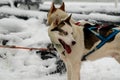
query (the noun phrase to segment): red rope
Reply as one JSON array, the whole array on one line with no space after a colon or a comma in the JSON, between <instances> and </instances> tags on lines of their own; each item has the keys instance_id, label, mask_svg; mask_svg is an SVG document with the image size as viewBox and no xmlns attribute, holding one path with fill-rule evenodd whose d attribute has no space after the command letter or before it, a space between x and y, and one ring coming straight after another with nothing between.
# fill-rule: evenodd
<instances>
[{"instance_id":1,"label":"red rope","mask_svg":"<svg viewBox=\"0 0 120 80\"><path fill-rule=\"evenodd\" d=\"M14 46L9 45L5 46L0 45L0 48L9 48L16 49L20 49L33 50L37 50L44 51L48 51L50 49L46 48L31 48L19 46L16 46L12 45Z\"/></svg>"}]
</instances>

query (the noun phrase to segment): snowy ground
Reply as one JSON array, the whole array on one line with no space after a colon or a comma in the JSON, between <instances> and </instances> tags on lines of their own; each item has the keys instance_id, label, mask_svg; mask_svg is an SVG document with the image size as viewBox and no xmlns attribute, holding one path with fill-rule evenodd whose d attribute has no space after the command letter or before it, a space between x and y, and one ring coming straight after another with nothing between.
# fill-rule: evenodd
<instances>
[{"instance_id":1,"label":"snowy ground","mask_svg":"<svg viewBox=\"0 0 120 80\"><path fill-rule=\"evenodd\" d=\"M53 71L56 69L56 65L55 64L56 58L54 58L46 60L42 60L36 53L36 51L21 50L17 50L4 48L0 48L0 55L4 58L0 58L0 80L66 80L66 74L61 74L63 75L57 74L51 74L50 76L49 72ZM22 15L26 15L31 16L31 18L27 20L25 20L19 19L13 16L7 17L9 18L4 18L0 19L0 44L2 45L3 40L8 40L7 44L5 45L15 45L29 47L36 47L40 48L42 47L46 47L49 42L50 44L50 39L49 39L47 31L48 27L44 23L43 24L46 13L42 12L28 11L16 9L11 9L4 7L2 7L0 11L1 12L8 12L12 14ZM87 61L82 63L81 76L81 80L120 80L120 64L119 64L112 58L104 58L94 61ZM116 17L113 17L113 21L116 20ZM49 65L49 67L46 67L46 65ZM96 6L93 7L97 7L97 4ZM108 17L107 14L106 17ZM19 11L20 13L17 12ZM37 18L35 17L38 16Z\"/></svg>"}]
</instances>

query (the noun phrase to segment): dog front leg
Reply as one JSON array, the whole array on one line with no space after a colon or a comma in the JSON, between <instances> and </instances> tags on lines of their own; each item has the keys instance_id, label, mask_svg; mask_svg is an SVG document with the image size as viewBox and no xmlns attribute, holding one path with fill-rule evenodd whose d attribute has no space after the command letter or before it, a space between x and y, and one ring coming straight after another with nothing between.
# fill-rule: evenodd
<instances>
[{"instance_id":1,"label":"dog front leg","mask_svg":"<svg viewBox=\"0 0 120 80\"><path fill-rule=\"evenodd\" d=\"M81 62L73 62L75 63L71 63L71 72L72 72L71 76L71 80L80 80L80 72Z\"/></svg>"},{"instance_id":2,"label":"dog front leg","mask_svg":"<svg viewBox=\"0 0 120 80\"><path fill-rule=\"evenodd\" d=\"M72 80L71 77L71 66L69 62L68 61L64 64L66 64L67 74L67 80Z\"/></svg>"},{"instance_id":3,"label":"dog front leg","mask_svg":"<svg viewBox=\"0 0 120 80\"><path fill-rule=\"evenodd\" d=\"M71 65L69 61L65 56L61 55L61 58L65 64L65 66L67 70L67 80L72 80L71 77Z\"/></svg>"}]
</instances>

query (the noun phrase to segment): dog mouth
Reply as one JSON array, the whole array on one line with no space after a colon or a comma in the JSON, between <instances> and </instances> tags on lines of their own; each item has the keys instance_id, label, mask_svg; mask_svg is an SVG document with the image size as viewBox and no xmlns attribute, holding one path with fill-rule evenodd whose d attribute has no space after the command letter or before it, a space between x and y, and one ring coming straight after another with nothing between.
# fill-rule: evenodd
<instances>
[{"instance_id":1,"label":"dog mouth","mask_svg":"<svg viewBox=\"0 0 120 80\"><path fill-rule=\"evenodd\" d=\"M71 47L65 43L62 39L58 39L60 43L61 43L63 47L67 52L67 53L71 53Z\"/></svg>"}]
</instances>

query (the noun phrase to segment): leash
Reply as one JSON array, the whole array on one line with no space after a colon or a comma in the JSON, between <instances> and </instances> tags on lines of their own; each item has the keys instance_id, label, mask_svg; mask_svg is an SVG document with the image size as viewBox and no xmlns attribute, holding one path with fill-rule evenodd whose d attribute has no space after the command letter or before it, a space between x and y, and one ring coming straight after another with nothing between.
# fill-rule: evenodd
<instances>
[{"instance_id":1,"label":"leash","mask_svg":"<svg viewBox=\"0 0 120 80\"><path fill-rule=\"evenodd\" d=\"M16 49L20 49L31 50L29 51L33 50L46 51L48 51L52 49L44 48L31 48L20 46L8 45L5 46L1 45L0 44L0 48L9 48Z\"/></svg>"},{"instance_id":2,"label":"leash","mask_svg":"<svg viewBox=\"0 0 120 80\"><path fill-rule=\"evenodd\" d=\"M100 48L107 42L112 38L118 33L120 32L120 30L114 29L115 28L112 29L113 31L111 34L106 37L106 38L102 36L98 33L93 30L94 29L96 29L96 27L91 27L89 28L88 28L92 33L96 35L96 37L98 37L101 41L97 46L90 51L85 55L82 57L82 61L86 60L86 57L90 55L94 52Z\"/></svg>"}]
</instances>

